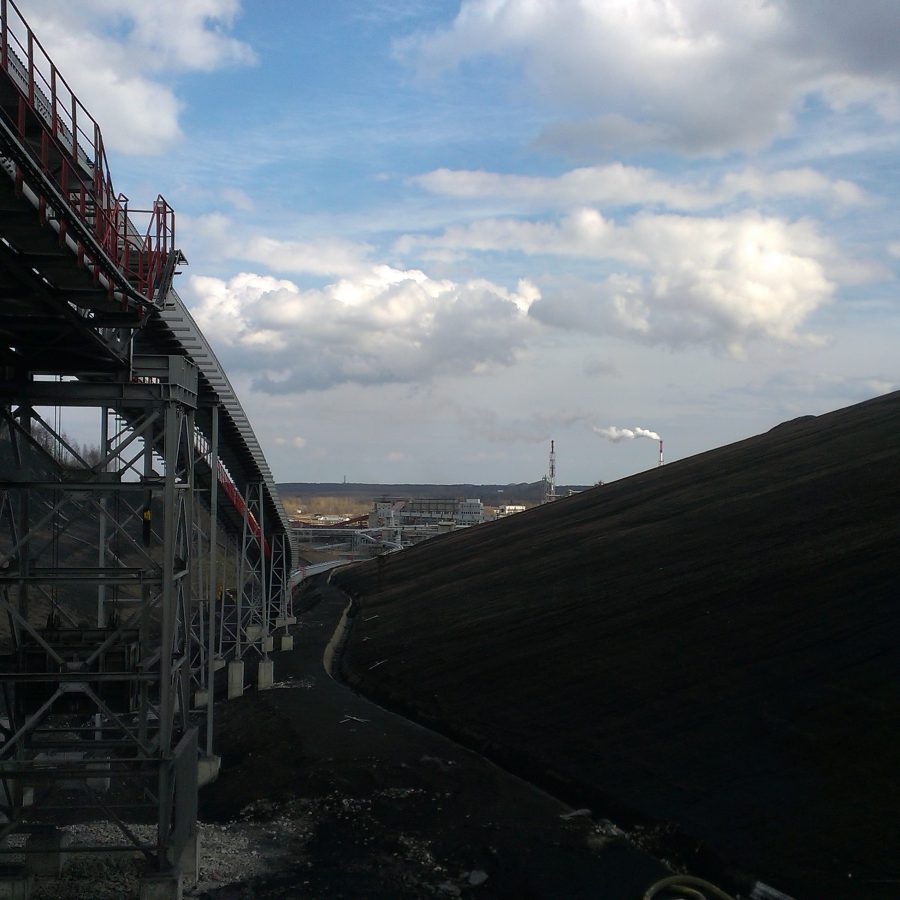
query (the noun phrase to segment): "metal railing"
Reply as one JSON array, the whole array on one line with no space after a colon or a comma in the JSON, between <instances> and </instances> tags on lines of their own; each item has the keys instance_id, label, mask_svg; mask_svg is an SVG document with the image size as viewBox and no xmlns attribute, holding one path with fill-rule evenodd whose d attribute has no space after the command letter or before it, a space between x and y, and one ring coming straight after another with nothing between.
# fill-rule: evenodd
<instances>
[{"instance_id":1,"label":"metal railing","mask_svg":"<svg viewBox=\"0 0 900 900\"><path fill-rule=\"evenodd\" d=\"M175 249L174 211L160 195L151 210L133 211L149 217L146 232L140 233L129 218L128 198L114 190L100 126L73 91L29 26L13 0L0 0L0 66L19 93L15 108L4 108L4 115L43 174L55 186L71 212L86 228L113 265L144 299L153 300L168 257ZM65 238L65 222L60 220L61 239ZM41 197L41 214L45 214L46 198Z\"/></svg>"}]
</instances>

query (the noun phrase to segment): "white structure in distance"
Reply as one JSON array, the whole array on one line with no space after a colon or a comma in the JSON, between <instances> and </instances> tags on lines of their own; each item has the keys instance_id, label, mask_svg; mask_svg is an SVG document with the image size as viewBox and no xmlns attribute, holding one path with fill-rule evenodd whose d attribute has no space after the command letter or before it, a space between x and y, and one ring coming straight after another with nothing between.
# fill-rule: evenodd
<instances>
[{"instance_id":1,"label":"white structure in distance","mask_svg":"<svg viewBox=\"0 0 900 900\"><path fill-rule=\"evenodd\" d=\"M467 526L479 524L485 521L484 507L480 499L422 498L392 498L384 497L374 501L373 509L369 512L369 527L374 528L419 525L453 524L457 526Z\"/></svg>"},{"instance_id":2,"label":"white structure in distance","mask_svg":"<svg viewBox=\"0 0 900 900\"><path fill-rule=\"evenodd\" d=\"M511 504L505 504L507 505L502 505L497 508L495 517L499 519L517 513L525 511L526 507L525 505Z\"/></svg>"}]
</instances>

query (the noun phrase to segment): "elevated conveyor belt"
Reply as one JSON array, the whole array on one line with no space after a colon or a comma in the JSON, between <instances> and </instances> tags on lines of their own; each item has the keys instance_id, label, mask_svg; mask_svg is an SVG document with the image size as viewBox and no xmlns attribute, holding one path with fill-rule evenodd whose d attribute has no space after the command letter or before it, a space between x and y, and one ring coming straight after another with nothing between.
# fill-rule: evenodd
<instances>
[{"instance_id":1,"label":"elevated conveyor belt","mask_svg":"<svg viewBox=\"0 0 900 900\"><path fill-rule=\"evenodd\" d=\"M146 346L149 352L162 352L188 356L198 367L200 374L199 408L213 404L219 404L221 433L219 454L239 491L250 482L263 482L266 507L266 521L271 522L275 530L289 533L289 524L270 469L245 412L224 370L205 337L175 290L170 289L162 307L150 314L148 325L136 336L136 351ZM209 437L205 416L199 414L198 427Z\"/></svg>"},{"instance_id":2,"label":"elevated conveyor belt","mask_svg":"<svg viewBox=\"0 0 900 900\"><path fill-rule=\"evenodd\" d=\"M220 405L219 455L240 495L249 483L263 483L268 530L289 534L289 526L265 457L244 411L218 360L171 284L182 254L175 248L174 212L161 196L153 204L144 236L135 225L124 197L113 190L100 127L68 85L11 0L1 0L0 15L0 160L8 178L0 177L0 215L4 216L0 252L0 289L5 299L0 312L0 331L8 336L0 352L7 362L31 373L96 377L96 369L128 371L133 353L187 355L200 370L200 408ZM208 415L199 414L197 426L209 438Z\"/></svg>"},{"instance_id":3,"label":"elevated conveyor belt","mask_svg":"<svg viewBox=\"0 0 900 900\"><path fill-rule=\"evenodd\" d=\"M125 825L121 850L144 852L156 874L171 873L195 840L198 747L214 753L213 696L219 668L228 666L229 693L243 686L244 657L254 656L259 686L274 673L269 652L290 646L291 532L268 465L233 385L171 283L183 258L175 243L175 213L160 195L140 224L126 197L113 190L100 128L58 71L12 0L0 0L0 864L11 850L5 838L25 826L54 829L60 807L75 817L108 817L111 802L144 818L154 811L158 828L154 840L139 842ZM71 439L61 428L69 407L97 409L100 433ZM71 846L67 853L100 848Z\"/></svg>"}]
</instances>

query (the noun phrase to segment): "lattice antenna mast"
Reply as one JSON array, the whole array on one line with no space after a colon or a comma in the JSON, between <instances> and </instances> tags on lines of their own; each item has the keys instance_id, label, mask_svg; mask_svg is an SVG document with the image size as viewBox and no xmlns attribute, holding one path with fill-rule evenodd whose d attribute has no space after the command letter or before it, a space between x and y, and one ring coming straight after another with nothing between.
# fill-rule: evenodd
<instances>
[{"instance_id":1,"label":"lattice antenna mast","mask_svg":"<svg viewBox=\"0 0 900 900\"><path fill-rule=\"evenodd\" d=\"M549 458L548 474L545 483L545 493L544 502L551 502L557 498L556 491L556 468L555 441L551 439L551 444Z\"/></svg>"}]
</instances>

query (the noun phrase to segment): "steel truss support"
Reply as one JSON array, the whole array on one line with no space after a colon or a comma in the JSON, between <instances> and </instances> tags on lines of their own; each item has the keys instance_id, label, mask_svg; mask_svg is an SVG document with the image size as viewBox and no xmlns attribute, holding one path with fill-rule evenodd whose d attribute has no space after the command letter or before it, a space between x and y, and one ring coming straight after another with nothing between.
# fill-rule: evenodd
<instances>
[{"instance_id":1,"label":"steel truss support","mask_svg":"<svg viewBox=\"0 0 900 900\"><path fill-rule=\"evenodd\" d=\"M28 379L0 384L0 611L8 620L0 664L0 853L8 852L4 838L12 832L43 824L58 824L61 815L96 816L117 822L123 834L118 849L141 850L158 871L171 870L192 838L196 827L197 731L189 713L198 656L208 663L190 627L196 616L192 577L197 532L194 528L196 367L182 357L135 357L132 382L96 381L38 382ZM73 445L40 414L41 405L103 409L99 447L87 452ZM125 817L156 820L156 841L140 841L125 822Z\"/></svg>"},{"instance_id":2,"label":"steel truss support","mask_svg":"<svg viewBox=\"0 0 900 900\"><path fill-rule=\"evenodd\" d=\"M270 635L270 610L267 580L269 575L271 548L265 537L264 504L264 483L250 481L245 490L242 514L242 536L239 554L236 559L237 587L223 597L222 616L220 627L220 654L224 657L232 656L237 661L249 653L256 653L266 660L273 645Z\"/></svg>"},{"instance_id":3,"label":"steel truss support","mask_svg":"<svg viewBox=\"0 0 900 900\"><path fill-rule=\"evenodd\" d=\"M219 414L218 407L214 406L211 411L211 424L208 457L210 476L209 530L208 541L209 552L207 560L207 595L208 623L206 669L207 694L206 701L206 730L205 753L210 758L213 753L215 676L216 666L216 640L217 604L220 604L221 588L218 582L218 541L217 537L218 495L218 485L216 475L219 468Z\"/></svg>"},{"instance_id":4,"label":"steel truss support","mask_svg":"<svg viewBox=\"0 0 900 900\"><path fill-rule=\"evenodd\" d=\"M215 548L212 542L215 538L211 517L203 515L202 503L198 501L195 505L195 516L193 524L192 565L191 569L190 602L191 617L189 633L191 690L193 697L205 696L210 683L208 662L209 646L208 637L211 629L210 610L210 557L215 558ZM195 500L201 501L199 490L195 495Z\"/></svg>"},{"instance_id":5,"label":"steel truss support","mask_svg":"<svg viewBox=\"0 0 900 900\"><path fill-rule=\"evenodd\" d=\"M292 593L290 583L290 575L292 560L292 551L289 535L282 531L273 535L271 542L271 553L269 573L269 620L273 631L284 628L284 634L288 634L288 627L296 622L293 612Z\"/></svg>"}]
</instances>

